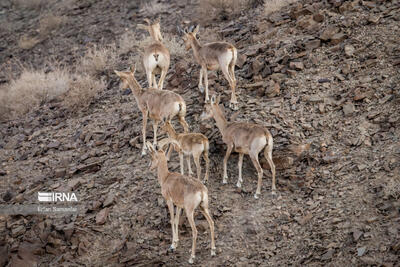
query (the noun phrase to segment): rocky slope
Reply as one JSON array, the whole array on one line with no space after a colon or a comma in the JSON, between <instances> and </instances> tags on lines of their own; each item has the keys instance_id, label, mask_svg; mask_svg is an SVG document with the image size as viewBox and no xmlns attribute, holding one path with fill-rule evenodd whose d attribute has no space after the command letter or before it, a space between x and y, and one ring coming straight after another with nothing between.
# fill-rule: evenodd
<instances>
[{"instance_id":1,"label":"rocky slope","mask_svg":"<svg viewBox=\"0 0 400 267\"><path fill-rule=\"evenodd\" d=\"M209 235L206 220L199 214L195 217L199 231L196 263L203 265L271 266L280 265L374 265L397 266L399 261L400 164L399 120L400 48L400 1L335 1L297 1L267 16L262 6L248 9L232 19L225 17L206 22L196 16L197 1L167 3L168 7L162 10L163 31L176 34L176 25L184 21L202 22L203 27L212 28L220 38L234 43L240 54L236 70L239 91L240 112L234 113L226 108L227 115L232 119L255 122L268 126L275 140L274 157L278 165L277 178L278 198L273 198L270 193L270 174L266 164L261 197L257 201L252 197L256 187L256 172L249 159L245 157L243 189L235 188L238 156L234 153L229 160L228 185L222 185L222 160L225 148L213 121L202 123L198 121L203 99L197 88L198 66L191 61L174 57L166 83L183 96L188 106L188 121L192 131L198 131L208 135L211 144L210 193L210 209L216 225L217 257L209 256ZM85 265L94 266L156 265L183 266L187 264L191 242L191 231L186 222L182 226L180 244L175 254L167 252L171 236L168 212L154 173L148 170L149 157L140 157L141 137L141 116L132 96L119 88L116 76L111 71L101 74L108 81L107 90L97 97L88 109L72 115L56 103L47 103L22 118L0 122L0 205L36 203L37 191L77 192L84 208L79 215L51 216L0 216L0 265L21 266L35 264L69 266ZM16 7L12 2L1 2L0 21L4 30L0 32L1 83L9 82L6 68L14 68L13 59L40 68L53 59L67 65L74 64L91 43L111 44L118 41L127 28L134 28L150 11L135 1L86 1L63 1L46 8L68 17L68 23L29 50L16 46L20 35L34 35L39 16L45 9L27 10ZM226 107L229 100L228 83L219 75L209 75L212 90L221 94ZM117 68L123 69L132 64L127 54L120 54ZM171 170L178 170L179 161L175 155L169 165ZM141 74L142 86L146 84Z\"/></svg>"}]
</instances>

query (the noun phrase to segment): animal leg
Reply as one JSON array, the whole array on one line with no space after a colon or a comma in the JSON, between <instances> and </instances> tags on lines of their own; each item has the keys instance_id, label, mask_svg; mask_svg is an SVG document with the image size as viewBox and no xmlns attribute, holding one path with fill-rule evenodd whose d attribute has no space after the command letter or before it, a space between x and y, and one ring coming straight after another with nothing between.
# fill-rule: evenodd
<instances>
[{"instance_id":1,"label":"animal leg","mask_svg":"<svg viewBox=\"0 0 400 267\"><path fill-rule=\"evenodd\" d=\"M208 182L209 170L209 165L208 150L204 150L203 153L203 157L206 163L206 170L205 175L204 182Z\"/></svg>"},{"instance_id":2,"label":"animal leg","mask_svg":"<svg viewBox=\"0 0 400 267\"><path fill-rule=\"evenodd\" d=\"M191 164L190 155L187 156L187 160L188 170L189 176L192 176L193 174L192 170L191 169Z\"/></svg>"},{"instance_id":3,"label":"animal leg","mask_svg":"<svg viewBox=\"0 0 400 267\"><path fill-rule=\"evenodd\" d=\"M197 235L197 231L194 220L194 211L192 208L191 210L185 209L186 214L189 222L192 229L192 246L191 255L189 261L190 264L193 264L195 258L195 254Z\"/></svg>"},{"instance_id":4,"label":"animal leg","mask_svg":"<svg viewBox=\"0 0 400 267\"><path fill-rule=\"evenodd\" d=\"M254 197L257 199L259 198L261 187L262 181L263 171L260 164L258 160L258 155L256 154L257 155L250 154L250 157L256 169L258 174L258 178L257 189Z\"/></svg>"},{"instance_id":5,"label":"animal leg","mask_svg":"<svg viewBox=\"0 0 400 267\"><path fill-rule=\"evenodd\" d=\"M228 177L227 174L227 162L231 153L233 148L233 144L228 144L226 154L224 158L223 165L224 163L224 169L223 180L223 184L226 184L227 182Z\"/></svg>"},{"instance_id":6,"label":"animal leg","mask_svg":"<svg viewBox=\"0 0 400 267\"><path fill-rule=\"evenodd\" d=\"M215 240L214 233L214 223L209 213L208 207L208 203L207 206L203 205L200 206L200 208L203 214L208 222L210 228L211 240L211 256L215 256L216 254Z\"/></svg>"},{"instance_id":7,"label":"animal leg","mask_svg":"<svg viewBox=\"0 0 400 267\"><path fill-rule=\"evenodd\" d=\"M143 120L142 133L143 141L142 156L145 155L146 155L146 148L147 150L146 143L146 135L147 119L147 115L148 111L147 110L143 110L142 112L143 116Z\"/></svg>"},{"instance_id":8,"label":"animal leg","mask_svg":"<svg viewBox=\"0 0 400 267\"><path fill-rule=\"evenodd\" d=\"M148 88L152 88L152 74L151 70L148 70L146 69L147 78L148 82Z\"/></svg>"},{"instance_id":9,"label":"animal leg","mask_svg":"<svg viewBox=\"0 0 400 267\"><path fill-rule=\"evenodd\" d=\"M163 85L167 72L167 70L163 69L162 68L161 75L159 81L158 87L161 91L163 89Z\"/></svg>"},{"instance_id":10,"label":"animal leg","mask_svg":"<svg viewBox=\"0 0 400 267\"><path fill-rule=\"evenodd\" d=\"M157 132L158 124L159 122L155 120L153 122L153 130L154 134L153 143L154 147L157 143Z\"/></svg>"},{"instance_id":11,"label":"animal leg","mask_svg":"<svg viewBox=\"0 0 400 267\"><path fill-rule=\"evenodd\" d=\"M179 115L178 113L179 119L179 121L183 128L184 128L184 132L187 133L189 128L189 127L186 121L185 120L184 115Z\"/></svg>"},{"instance_id":12,"label":"animal leg","mask_svg":"<svg viewBox=\"0 0 400 267\"><path fill-rule=\"evenodd\" d=\"M152 81L154 88L159 89L156 81L155 74L153 71L152 76Z\"/></svg>"},{"instance_id":13,"label":"animal leg","mask_svg":"<svg viewBox=\"0 0 400 267\"><path fill-rule=\"evenodd\" d=\"M179 246L178 245L179 240L178 227L179 223L180 215L182 209L181 208L177 206L176 208L175 221L175 241L174 239L175 247Z\"/></svg>"},{"instance_id":14,"label":"animal leg","mask_svg":"<svg viewBox=\"0 0 400 267\"><path fill-rule=\"evenodd\" d=\"M183 157L184 157L183 153L179 152L180 164L180 170L182 175L184 175L184 161Z\"/></svg>"},{"instance_id":15,"label":"animal leg","mask_svg":"<svg viewBox=\"0 0 400 267\"><path fill-rule=\"evenodd\" d=\"M195 153L197 154L193 154L193 158L196 166L197 175L197 179L200 181L201 174L200 161L200 157L201 153Z\"/></svg>"},{"instance_id":16,"label":"animal leg","mask_svg":"<svg viewBox=\"0 0 400 267\"><path fill-rule=\"evenodd\" d=\"M276 193L276 172L274 163L272 157L273 144L272 137L271 137L269 138L268 139L268 144L265 149L264 152L264 156L268 162L271 170L272 176L272 195L275 195Z\"/></svg>"},{"instance_id":17,"label":"animal leg","mask_svg":"<svg viewBox=\"0 0 400 267\"><path fill-rule=\"evenodd\" d=\"M200 69L199 78L199 82L198 87L201 93L204 93L203 80L203 68Z\"/></svg>"},{"instance_id":18,"label":"animal leg","mask_svg":"<svg viewBox=\"0 0 400 267\"><path fill-rule=\"evenodd\" d=\"M242 168L243 158L244 154L243 153L239 153L239 162L238 160L239 175L238 180L236 185L239 189L241 186L241 184L243 180L242 179Z\"/></svg>"},{"instance_id":19,"label":"animal leg","mask_svg":"<svg viewBox=\"0 0 400 267\"><path fill-rule=\"evenodd\" d=\"M172 201L170 200L168 200L167 203L170 214L171 220L170 219L172 231L172 243L170 247L171 250L175 250L176 249L175 242L176 238L175 233L175 225L174 210L174 206Z\"/></svg>"},{"instance_id":20,"label":"animal leg","mask_svg":"<svg viewBox=\"0 0 400 267\"><path fill-rule=\"evenodd\" d=\"M204 70L202 71L204 71L203 76L204 74L205 90L205 102L209 102L208 84L208 72L206 67L203 67Z\"/></svg>"},{"instance_id":21,"label":"animal leg","mask_svg":"<svg viewBox=\"0 0 400 267\"><path fill-rule=\"evenodd\" d=\"M235 93L235 82L231 77L227 65L224 65L220 67L231 88L231 93L230 108L234 109L232 110L237 110L238 108L238 104Z\"/></svg>"}]
</instances>

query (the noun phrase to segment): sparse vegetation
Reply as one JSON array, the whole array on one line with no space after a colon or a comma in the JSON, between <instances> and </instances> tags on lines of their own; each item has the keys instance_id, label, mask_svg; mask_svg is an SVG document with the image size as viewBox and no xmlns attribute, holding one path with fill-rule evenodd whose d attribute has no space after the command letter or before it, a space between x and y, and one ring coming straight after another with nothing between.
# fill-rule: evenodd
<instances>
[{"instance_id":1,"label":"sparse vegetation","mask_svg":"<svg viewBox=\"0 0 400 267\"><path fill-rule=\"evenodd\" d=\"M39 20L39 32L40 36L44 37L51 33L54 30L58 28L67 21L65 16L57 16L53 14L49 14L44 16Z\"/></svg>"},{"instance_id":2,"label":"sparse vegetation","mask_svg":"<svg viewBox=\"0 0 400 267\"><path fill-rule=\"evenodd\" d=\"M143 12L147 15L154 16L167 11L168 9L168 5L164 3L160 3L156 1L151 1L151 2L144 5L143 8Z\"/></svg>"},{"instance_id":3,"label":"sparse vegetation","mask_svg":"<svg viewBox=\"0 0 400 267\"><path fill-rule=\"evenodd\" d=\"M36 108L45 103L50 101L63 99L63 105L73 110L85 107L89 105L90 101L99 91L104 90L106 85L104 81L96 79L86 74L72 74L65 69L59 68L47 73L43 70L31 70L27 69L23 70L21 76L13 80L7 85L0 88L0 119L14 118L27 113L31 110Z\"/></svg>"},{"instance_id":4,"label":"sparse vegetation","mask_svg":"<svg viewBox=\"0 0 400 267\"><path fill-rule=\"evenodd\" d=\"M39 9L43 7L51 1L47 0L13 0L12 2L16 7L26 9Z\"/></svg>"},{"instance_id":5,"label":"sparse vegetation","mask_svg":"<svg viewBox=\"0 0 400 267\"><path fill-rule=\"evenodd\" d=\"M198 8L198 12L200 20L212 20L218 17L223 18L227 18L230 16L238 14L242 11L252 6L253 0L205 0L200 2L200 4Z\"/></svg>"},{"instance_id":6,"label":"sparse vegetation","mask_svg":"<svg viewBox=\"0 0 400 267\"><path fill-rule=\"evenodd\" d=\"M299 0L265 0L264 7L264 11L265 15L268 15L279 10L285 6L286 6Z\"/></svg>"},{"instance_id":7,"label":"sparse vegetation","mask_svg":"<svg viewBox=\"0 0 400 267\"><path fill-rule=\"evenodd\" d=\"M118 56L115 45L99 47L95 46L89 49L85 55L81 59L77 67L78 71L81 71L90 75L98 75L105 72L114 70L118 60Z\"/></svg>"},{"instance_id":8,"label":"sparse vegetation","mask_svg":"<svg viewBox=\"0 0 400 267\"><path fill-rule=\"evenodd\" d=\"M39 43L41 42L41 39L37 37L32 37L25 35L21 37L18 42L18 46L23 49L27 49L26 50L30 49L34 47Z\"/></svg>"}]
</instances>

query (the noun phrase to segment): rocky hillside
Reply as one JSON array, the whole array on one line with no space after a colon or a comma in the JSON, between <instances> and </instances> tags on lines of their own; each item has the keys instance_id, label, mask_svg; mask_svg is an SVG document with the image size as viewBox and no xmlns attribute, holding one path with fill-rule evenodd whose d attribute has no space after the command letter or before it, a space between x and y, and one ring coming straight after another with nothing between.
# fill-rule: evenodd
<instances>
[{"instance_id":1,"label":"rocky hillside","mask_svg":"<svg viewBox=\"0 0 400 267\"><path fill-rule=\"evenodd\" d=\"M104 88L82 108L73 110L63 104L68 99L68 94L50 101L42 101L24 114L12 117L3 116L0 125L0 205L37 204L37 191L77 192L82 210L76 215L0 215L0 266L82 266L160 266L186 266L191 245L191 231L186 219L180 229L180 243L176 253L167 252L172 237L168 210L162 197L155 173L148 170L149 157L141 157L141 115L129 90L121 90L114 69L125 70L140 58L140 31L136 26L144 20L160 14L163 34L177 36L176 27L200 23L200 41L225 40L235 44L239 53L237 68L239 112L232 112L228 107L230 88L221 73L209 73L211 91L221 94L227 116L232 120L256 122L269 128L274 138L274 157L277 167L277 199L271 196L271 177L266 161L261 198L257 200L253 197L256 187L256 172L249 158L245 157L243 168L244 183L241 189L236 188L238 155L233 153L228 164L228 184L222 185L222 161L226 148L213 121L199 122L199 116L203 108L203 96L197 88L199 68L189 51L185 52L181 41L172 42L172 62L165 86L182 95L188 106L187 120L191 131L203 132L210 140L210 179L208 184L211 216L215 219L217 256L210 258L210 243L207 222L199 212L195 218L199 230L196 263L208 266L226 265L247 266L306 265L357 265L398 266L400 251L400 160L399 96L400 72L400 0L348 1L340 0L318 1L244 1L247 8L227 8L224 1L214 1L208 16L204 16L204 3L197 1L167 1L157 2L89 0L36 1L10 0L0 2L0 94L27 68L40 69L49 74L60 65L72 72L81 71L82 59L92 48L111 47L106 67L90 74L93 79L104 81ZM170 170L179 171L179 159L175 153L169 164ZM147 85L143 72L136 75L143 87ZM147 137L152 138L150 126Z\"/></svg>"}]
</instances>

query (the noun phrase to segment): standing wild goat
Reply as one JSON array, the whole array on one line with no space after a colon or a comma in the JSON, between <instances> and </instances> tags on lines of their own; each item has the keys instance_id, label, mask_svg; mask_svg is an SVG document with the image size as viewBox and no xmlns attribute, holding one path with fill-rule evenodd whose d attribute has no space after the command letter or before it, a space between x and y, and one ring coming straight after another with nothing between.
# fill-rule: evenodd
<instances>
[{"instance_id":1,"label":"standing wild goat","mask_svg":"<svg viewBox=\"0 0 400 267\"><path fill-rule=\"evenodd\" d=\"M171 250L175 250L178 244L179 238L178 230L179 218L181 210L184 209L192 230L192 234L193 238L192 243L191 256L188 263L193 263L195 256L197 233L194 218L194 212L197 207L200 207L200 210L208 222L211 233L211 255L214 256L216 251L214 236L214 223L210 215L208 208L208 189L199 181L192 177L183 175L176 173L169 172L165 152L162 150L163 146L169 143L179 146L179 143L174 140L166 138L160 141L158 146L162 149L156 150L150 142L146 143L151 154L152 160L150 170L157 168L157 174L161 189L162 194L168 206L171 218L172 236L172 243L170 247ZM176 207L176 215L174 215L174 204Z\"/></svg>"},{"instance_id":2,"label":"standing wild goat","mask_svg":"<svg viewBox=\"0 0 400 267\"><path fill-rule=\"evenodd\" d=\"M237 49L232 44L225 42L214 42L202 45L201 45L196 36L199 30L199 25L192 31L193 27L189 28L189 32L185 30L183 39L187 50L193 49L193 51L196 61L200 64L201 68L199 78L199 83L198 87L202 93L204 91L202 81L204 76L205 88L205 101L209 102L208 85L208 77L207 70L216 70L221 69L230 86L232 91L231 94L230 107L236 111L238 108L238 104L235 92L236 86L236 80L234 72L235 65L237 58Z\"/></svg>"},{"instance_id":3,"label":"standing wild goat","mask_svg":"<svg viewBox=\"0 0 400 267\"><path fill-rule=\"evenodd\" d=\"M159 122L163 120L167 120L170 121L173 117L178 116L180 124L183 126L185 132L188 132L188 125L185 120L186 110L186 105L184 100L180 95L168 90L160 90L152 88L143 89L134 77L135 67L131 67L131 71L124 72L116 71L115 72L121 79L123 83L121 87L125 88L130 87L143 116L143 129L142 127L143 142L142 155L146 155L146 134L147 118L150 117L153 122L154 138L153 143L156 144L157 140L157 130Z\"/></svg>"},{"instance_id":4,"label":"standing wild goat","mask_svg":"<svg viewBox=\"0 0 400 267\"><path fill-rule=\"evenodd\" d=\"M206 163L206 170L204 179L204 183L208 181L209 164L208 152L209 148L209 142L207 137L200 133L183 133L177 134L170 122L167 121L161 128L163 131L167 132L168 136L178 142L180 145L179 147L173 146L169 149L167 157L169 160L172 147L179 153L181 174L184 175L184 160L183 158L186 154L187 158L188 171L190 176L193 174L191 168L190 157L192 154L196 167L198 180L200 180L201 174L200 161L200 157L203 153L203 157Z\"/></svg>"},{"instance_id":5,"label":"standing wild goat","mask_svg":"<svg viewBox=\"0 0 400 267\"><path fill-rule=\"evenodd\" d=\"M160 30L160 21L156 20L152 24L149 19L144 19L147 25L139 24L138 27L147 30L152 37L153 41L149 46L145 48L143 58L143 62L146 72L148 83L149 88L163 89L163 85L170 63L170 54L168 50L161 42L163 39ZM156 84L155 74L159 74L160 72L161 74L158 85Z\"/></svg>"},{"instance_id":6,"label":"standing wild goat","mask_svg":"<svg viewBox=\"0 0 400 267\"><path fill-rule=\"evenodd\" d=\"M264 155L270 166L272 175L272 194L275 195L276 188L275 185L275 166L272 159L273 139L269 131L260 125L243 122L234 122L228 123L219 104L220 97L216 100L214 95L213 95L210 103L205 104L205 109L200 118L203 120L213 117L220 132L224 143L227 144L227 149L223 164L224 170L223 179L223 183L227 183L227 162L233 148L239 153L239 161L238 165L239 169L239 176L237 184L237 187L241 187L242 179L242 163L244 154L249 154L253 164L257 170L258 176L258 183L255 198L258 198L261 188L263 172L258 159L259 152L265 147L264 151Z\"/></svg>"}]
</instances>

